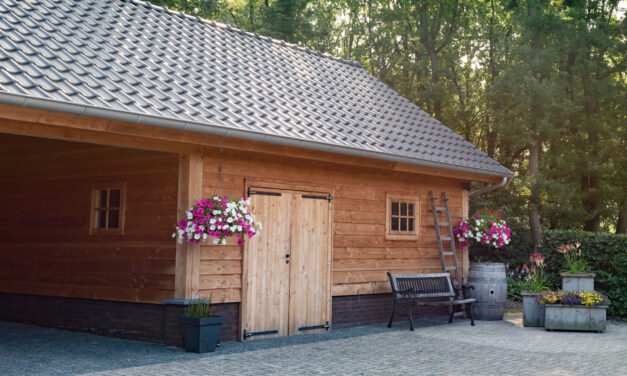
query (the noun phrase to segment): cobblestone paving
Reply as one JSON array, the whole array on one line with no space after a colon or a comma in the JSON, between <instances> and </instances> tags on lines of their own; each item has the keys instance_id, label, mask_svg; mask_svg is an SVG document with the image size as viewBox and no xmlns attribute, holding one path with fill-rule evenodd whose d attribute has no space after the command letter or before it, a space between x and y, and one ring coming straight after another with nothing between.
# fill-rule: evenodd
<instances>
[{"instance_id":1,"label":"cobblestone paving","mask_svg":"<svg viewBox=\"0 0 627 376\"><path fill-rule=\"evenodd\" d=\"M92 374L101 376L136 375L204 375L208 374L239 375L432 375L627 375L627 324L611 322L606 333L545 332L543 328L522 328L520 314L503 321L491 322L479 321L474 328L464 321L448 324L420 328L415 331L378 331L374 334L341 339L208 357L122 369Z\"/></svg>"}]
</instances>

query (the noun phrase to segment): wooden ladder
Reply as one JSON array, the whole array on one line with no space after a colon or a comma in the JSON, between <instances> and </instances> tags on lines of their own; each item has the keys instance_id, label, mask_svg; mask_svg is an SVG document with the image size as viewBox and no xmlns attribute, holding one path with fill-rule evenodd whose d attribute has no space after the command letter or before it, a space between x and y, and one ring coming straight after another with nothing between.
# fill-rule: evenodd
<instances>
[{"instance_id":1,"label":"wooden ladder","mask_svg":"<svg viewBox=\"0 0 627 376\"><path fill-rule=\"evenodd\" d=\"M460 276L456 252L455 241L448 205L448 199L445 192L442 193L441 200L443 206L436 206L436 199L432 190L429 194L433 216L439 252L442 271L450 273L454 286L458 289L462 289L462 281ZM453 266L447 266L446 260L446 256L451 256L453 261ZM448 236L442 236L440 229L442 227L447 227L448 231ZM445 213L446 220L442 222L439 217L440 211ZM443 242L449 242L449 250L445 251L443 244Z\"/></svg>"}]
</instances>

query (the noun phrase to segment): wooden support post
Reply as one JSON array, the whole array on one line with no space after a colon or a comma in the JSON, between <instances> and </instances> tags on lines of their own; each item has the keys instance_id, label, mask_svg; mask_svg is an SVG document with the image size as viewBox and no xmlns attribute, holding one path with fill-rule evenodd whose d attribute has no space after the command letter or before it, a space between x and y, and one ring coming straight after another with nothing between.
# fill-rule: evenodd
<instances>
[{"instance_id":1,"label":"wooden support post","mask_svg":"<svg viewBox=\"0 0 627 376\"><path fill-rule=\"evenodd\" d=\"M470 266L469 255L469 251L468 247L462 248L460 247L462 254L462 279L463 283L467 282L469 268ZM462 220L467 220L469 216L469 191L463 188L462 193Z\"/></svg>"},{"instance_id":2,"label":"wooden support post","mask_svg":"<svg viewBox=\"0 0 627 376\"><path fill-rule=\"evenodd\" d=\"M180 154L179 159L178 184L178 209L177 214L178 220L186 218L186 211L193 206L193 204L202 198L202 182L203 166L202 155L198 153L193 153L189 154ZM189 243L185 242L181 244L177 243L176 252L175 283L175 298L182 298L186 299L197 298L199 290L200 262L200 245L195 243Z\"/></svg>"}]
</instances>

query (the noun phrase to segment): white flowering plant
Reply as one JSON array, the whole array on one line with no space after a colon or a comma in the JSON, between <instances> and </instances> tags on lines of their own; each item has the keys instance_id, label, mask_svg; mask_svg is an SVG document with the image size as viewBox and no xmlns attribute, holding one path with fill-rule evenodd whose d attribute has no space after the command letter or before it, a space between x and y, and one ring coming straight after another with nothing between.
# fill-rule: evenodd
<instances>
[{"instance_id":1,"label":"white flowering plant","mask_svg":"<svg viewBox=\"0 0 627 376\"><path fill-rule=\"evenodd\" d=\"M206 240L210 237L214 238L212 244L226 244L226 238L236 236L238 240L238 245L242 245L244 240L244 234L250 238L258 234L262 228L262 224L255 221L254 215L249 211L250 199L243 198L237 201L230 199L226 196L215 196L198 202L186 212L187 218L180 220L172 237L177 239L180 244L184 241L195 243Z\"/></svg>"},{"instance_id":2,"label":"white flowering plant","mask_svg":"<svg viewBox=\"0 0 627 376\"><path fill-rule=\"evenodd\" d=\"M474 243L480 245L485 245L497 248L501 248L509 243L511 239L511 230L507 225L500 212L491 210L487 208L483 208L466 221L460 221L459 225L453 230L458 239L461 247L466 247Z\"/></svg>"}]
</instances>

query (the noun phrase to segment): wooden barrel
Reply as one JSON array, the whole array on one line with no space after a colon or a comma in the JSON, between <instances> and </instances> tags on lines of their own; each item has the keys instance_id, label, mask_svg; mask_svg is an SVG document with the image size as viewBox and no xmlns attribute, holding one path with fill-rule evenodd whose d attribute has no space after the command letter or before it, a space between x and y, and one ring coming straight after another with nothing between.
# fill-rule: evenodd
<instances>
[{"instance_id":1,"label":"wooden barrel","mask_svg":"<svg viewBox=\"0 0 627 376\"><path fill-rule=\"evenodd\" d=\"M473 303L472 307L474 318L480 320L502 320L505 310L507 295L507 285L505 267L504 263L472 263L469 272L467 284L475 287L469 291L471 297L477 299L477 302Z\"/></svg>"}]
</instances>

